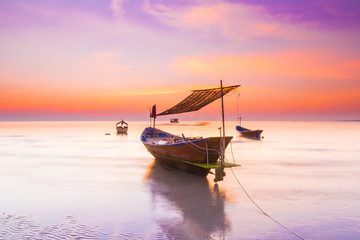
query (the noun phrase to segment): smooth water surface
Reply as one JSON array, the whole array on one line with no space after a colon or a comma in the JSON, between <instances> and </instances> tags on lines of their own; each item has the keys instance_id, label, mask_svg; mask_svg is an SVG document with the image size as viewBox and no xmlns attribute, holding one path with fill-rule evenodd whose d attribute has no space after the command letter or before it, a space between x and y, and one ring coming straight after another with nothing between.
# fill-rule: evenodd
<instances>
[{"instance_id":1,"label":"smooth water surface","mask_svg":"<svg viewBox=\"0 0 360 240\"><path fill-rule=\"evenodd\" d=\"M149 122L130 122L128 135L116 135L115 122L0 122L0 239L240 239L300 239L262 213L250 200L239 185L238 180L258 206L273 218L304 239L359 239L360 231L360 122L242 122L245 127L264 130L262 140L252 140L239 137L235 129L236 122L227 122L226 133L234 137L226 152L227 160L242 165L232 170L227 169L224 181L214 184L214 175L209 174L207 178L202 178L182 172L162 168L140 142L139 136ZM158 122L158 128L176 134L188 136L218 136L221 122L193 123L180 120L180 124Z\"/></svg>"}]
</instances>

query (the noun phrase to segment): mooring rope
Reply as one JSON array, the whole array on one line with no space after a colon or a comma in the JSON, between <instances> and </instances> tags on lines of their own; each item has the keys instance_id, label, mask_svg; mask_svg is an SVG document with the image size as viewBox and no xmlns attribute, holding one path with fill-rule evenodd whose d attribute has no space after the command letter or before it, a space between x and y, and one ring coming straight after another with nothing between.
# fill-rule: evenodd
<instances>
[{"instance_id":1,"label":"mooring rope","mask_svg":"<svg viewBox=\"0 0 360 240\"><path fill-rule=\"evenodd\" d=\"M282 224L265 212L251 197L240 182L238 178L236 176L232 168L230 168L236 180L244 192L251 201L261 212L263 214L268 217L279 225L281 226L288 231L299 238L299 239L306 240L300 236ZM231 146L231 150L234 162L235 164L235 159L232 150L232 144Z\"/></svg>"},{"instance_id":2,"label":"mooring rope","mask_svg":"<svg viewBox=\"0 0 360 240\"><path fill-rule=\"evenodd\" d=\"M219 154L221 153L217 150L215 149L211 149L207 148L209 149L203 148L197 145L192 142L190 141L192 140L187 140L186 143L189 143L193 145L198 148L207 151L205 150L210 151L215 151L219 153ZM190 144L189 146L191 147Z\"/></svg>"},{"instance_id":3,"label":"mooring rope","mask_svg":"<svg viewBox=\"0 0 360 240\"><path fill-rule=\"evenodd\" d=\"M230 141L231 152L232 154L234 164L236 164L234 154L233 153L232 142Z\"/></svg>"}]
</instances>

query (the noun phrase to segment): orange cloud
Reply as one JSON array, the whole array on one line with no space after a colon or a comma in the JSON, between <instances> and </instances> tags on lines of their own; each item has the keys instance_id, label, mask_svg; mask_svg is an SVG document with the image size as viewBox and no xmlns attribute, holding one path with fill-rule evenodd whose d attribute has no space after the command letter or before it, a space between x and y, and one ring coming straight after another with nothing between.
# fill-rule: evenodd
<instances>
[{"instance_id":1,"label":"orange cloud","mask_svg":"<svg viewBox=\"0 0 360 240\"><path fill-rule=\"evenodd\" d=\"M270 54L230 55L206 56L187 56L179 58L173 61L172 66L176 71L199 75L207 77L219 75L225 78L242 78L276 79L283 78L292 79L352 79L360 77L360 60L348 60L340 61L333 55L325 51L313 50L315 51L308 50L306 51L294 51L277 54Z\"/></svg>"}]
</instances>

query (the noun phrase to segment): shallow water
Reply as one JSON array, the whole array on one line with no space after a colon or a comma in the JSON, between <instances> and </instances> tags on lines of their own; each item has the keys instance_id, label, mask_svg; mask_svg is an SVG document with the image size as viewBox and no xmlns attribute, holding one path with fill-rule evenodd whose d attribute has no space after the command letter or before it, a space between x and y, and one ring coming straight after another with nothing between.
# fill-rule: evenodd
<instances>
[{"instance_id":1,"label":"shallow water","mask_svg":"<svg viewBox=\"0 0 360 240\"><path fill-rule=\"evenodd\" d=\"M163 169L146 150L138 138L149 122L130 122L128 135L116 135L114 122L0 122L0 239L197 239L300 239L266 216L251 202L238 183L237 178L256 203L269 215L292 231L305 239L359 239L360 233L360 150L360 122L243 122L246 127L264 129L262 140L252 140L239 137L235 129L236 122L228 122L226 128L227 135L235 136L225 155L228 161L235 161L242 166L226 171L225 181L214 184L212 175L202 178L178 171L171 171ZM211 122L200 124L185 121L175 125L160 121L157 126L166 131L187 136L218 136L221 123Z\"/></svg>"}]
</instances>

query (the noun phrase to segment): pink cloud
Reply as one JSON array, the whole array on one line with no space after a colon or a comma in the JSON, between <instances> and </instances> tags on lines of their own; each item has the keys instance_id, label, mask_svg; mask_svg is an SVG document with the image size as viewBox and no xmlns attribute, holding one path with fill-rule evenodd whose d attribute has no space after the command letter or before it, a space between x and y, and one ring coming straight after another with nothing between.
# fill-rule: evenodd
<instances>
[{"instance_id":1,"label":"pink cloud","mask_svg":"<svg viewBox=\"0 0 360 240\"><path fill-rule=\"evenodd\" d=\"M172 64L173 68L179 72L185 72L208 77L220 74L225 77L230 78L249 78L254 79L258 78L265 79L308 79L315 80L328 79L349 80L359 78L360 61L355 59L342 59L328 51L324 50L308 50L298 51L294 51L272 54L258 54L236 55L222 55L208 56L204 55L198 56L185 56L174 60Z\"/></svg>"},{"instance_id":2,"label":"pink cloud","mask_svg":"<svg viewBox=\"0 0 360 240\"><path fill-rule=\"evenodd\" d=\"M111 9L114 17L123 17L123 16L125 12L122 5L125 0L112 0L110 6Z\"/></svg>"},{"instance_id":3,"label":"pink cloud","mask_svg":"<svg viewBox=\"0 0 360 240\"><path fill-rule=\"evenodd\" d=\"M78 65L79 68L87 71L100 73L104 75L117 75L123 73L124 73L124 71L134 68L132 67L134 66L121 64L121 61L118 53L114 52L104 51L95 51L90 54L89 58L81 60Z\"/></svg>"},{"instance_id":4,"label":"pink cloud","mask_svg":"<svg viewBox=\"0 0 360 240\"><path fill-rule=\"evenodd\" d=\"M235 4L220 2L214 2L196 6L182 7L174 7L158 3L153 4L146 0L143 8L145 12L152 15L165 24L183 30L192 30L200 33L209 32L215 34L221 35L233 40L242 40L251 37L259 37L268 36L290 38L298 37L301 35L293 30L290 26L280 22L272 16L266 13L262 7L257 7L239 3Z\"/></svg>"}]
</instances>

